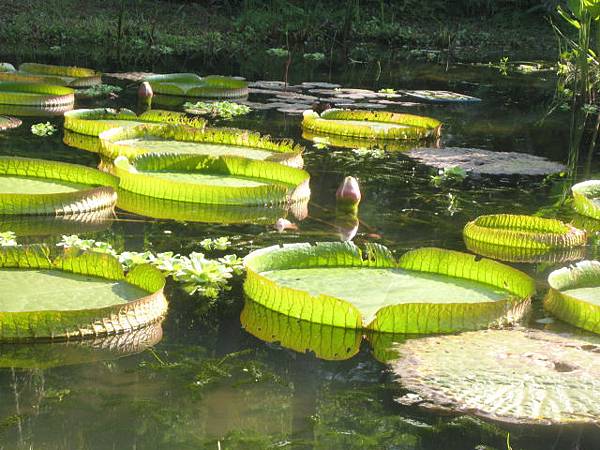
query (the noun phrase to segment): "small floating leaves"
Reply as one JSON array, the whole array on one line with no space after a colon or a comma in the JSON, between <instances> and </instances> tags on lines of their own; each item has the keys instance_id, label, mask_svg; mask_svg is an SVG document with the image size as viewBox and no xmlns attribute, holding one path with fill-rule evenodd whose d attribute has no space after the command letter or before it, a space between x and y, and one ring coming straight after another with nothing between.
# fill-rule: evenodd
<instances>
[{"instance_id":1,"label":"small floating leaves","mask_svg":"<svg viewBox=\"0 0 600 450\"><path fill-rule=\"evenodd\" d=\"M31 130L32 134L43 137L53 135L57 130L57 128L49 122L43 123L38 123L31 126Z\"/></svg>"},{"instance_id":2,"label":"small floating leaves","mask_svg":"<svg viewBox=\"0 0 600 450\"><path fill-rule=\"evenodd\" d=\"M112 159L121 156L132 158L145 153L178 153L204 155L216 157L223 156L232 156L258 160L276 162L294 167L303 167L303 161L302 154L303 148L290 140L273 140L269 137L247 130L223 128L216 128L196 129L185 126L173 125L138 125L134 127L112 129L101 134L100 138L102 145L101 153L105 156Z\"/></svg>"},{"instance_id":3,"label":"small floating leaves","mask_svg":"<svg viewBox=\"0 0 600 450\"><path fill-rule=\"evenodd\" d=\"M571 189L574 199L573 206L579 214L596 219L600 219L600 180L588 180L574 185Z\"/></svg>"},{"instance_id":4,"label":"small floating leaves","mask_svg":"<svg viewBox=\"0 0 600 450\"><path fill-rule=\"evenodd\" d=\"M131 192L168 200L196 203L234 205L264 206L269 205L288 205L306 201L310 197L309 180L310 176L307 172L274 162L228 156L212 157L214 156L169 153L157 154L147 153L130 161L122 156L115 160L115 173L120 179L120 188Z\"/></svg>"},{"instance_id":5,"label":"small floating leaves","mask_svg":"<svg viewBox=\"0 0 600 450\"><path fill-rule=\"evenodd\" d=\"M59 215L69 215L114 208L116 201L116 193L113 188L117 185L117 179L110 175L88 167L65 163L35 159L12 157L0 157L0 215L5 214L13 215L26 214Z\"/></svg>"},{"instance_id":6,"label":"small floating leaves","mask_svg":"<svg viewBox=\"0 0 600 450\"><path fill-rule=\"evenodd\" d=\"M150 110L143 113L138 116L132 111L128 109L96 108L98 109L77 109L65 113L65 121L64 125L65 129L78 133L97 137L103 132L113 128L138 125L146 123L159 123L185 125L189 127L201 129L205 127L206 122L203 118L192 117L180 112L167 111L163 110Z\"/></svg>"},{"instance_id":7,"label":"small floating leaves","mask_svg":"<svg viewBox=\"0 0 600 450\"><path fill-rule=\"evenodd\" d=\"M0 104L31 106L49 108L67 106L72 109L74 102L74 90L67 87L41 84L8 82L0 82Z\"/></svg>"},{"instance_id":8,"label":"small floating leaves","mask_svg":"<svg viewBox=\"0 0 600 450\"><path fill-rule=\"evenodd\" d=\"M93 252L68 251L54 260L49 259L49 250L42 246L22 247L0 247L0 330L0 340L9 342L36 339L57 339L61 340L115 334L138 329L162 319L167 309L167 302L162 293L165 281L160 271L148 265L137 266L125 275L118 260L114 256Z\"/></svg>"},{"instance_id":9,"label":"small floating leaves","mask_svg":"<svg viewBox=\"0 0 600 450\"><path fill-rule=\"evenodd\" d=\"M150 75L143 80L149 82L155 94L196 97L230 98L243 97L248 95L248 82L231 77L217 76L213 76L201 77L192 73L174 73L172 74Z\"/></svg>"},{"instance_id":10,"label":"small floating leaves","mask_svg":"<svg viewBox=\"0 0 600 450\"><path fill-rule=\"evenodd\" d=\"M600 388L600 340L593 337L566 336L535 330L490 330L447 336L436 336L407 340L396 348L402 356L392 365L402 387L412 392L396 400L404 404L417 404L422 407L449 410L486 417L496 421L524 424L542 424L597 423L600 418L600 398L597 394Z\"/></svg>"},{"instance_id":11,"label":"small floating leaves","mask_svg":"<svg viewBox=\"0 0 600 450\"><path fill-rule=\"evenodd\" d=\"M201 115L207 115L213 118L230 119L234 117L248 114L251 110L250 106L229 101L219 101L215 102L194 102L196 103L188 102L184 103L184 110L189 113Z\"/></svg>"},{"instance_id":12,"label":"small floating leaves","mask_svg":"<svg viewBox=\"0 0 600 450\"><path fill-rule=\"evenodd\" d=\"M553 314L562 320L578 327L600 334L600 261L581 261L571 266L552 271L548 277L550 289L544 301L544 307Z\"/></svg>"},{"instance_id":13,"label":"small floating leaves","mask_svg":"<svg viewBox=\"0 0 600 450\"><path fill-rule=\"evenodd\" d=\"M585 232L558 220L524 215L496 214L481 216L466 224L463 231L465 240L475 241L499 246L514 247L530 249L549 249L577 247L585 245L587 238Z\"/></svg>"},{"instance_id":14,"label":"small floating leaves","mask_svg":"<svg viewBox=\"0 0 600 450\"><path fill-rule=\"evenodd\" d=\"M397 113L356 110L329 109L320 114L313 111L305 111L302 124L303 128L314 133L334 134L353 137L373 139L380 139L417 140L431 138L437 138L440 134L441 124L438 120L428 117Z\"/></svg>"},{"instance_id":15,"label":"small floating leaves","mask_svg":"<svg viewBox=\"0 0 600 450\"><path fill-rule=\"evenodd\" d=\"M497 262L454 251L434 248L425 248L407 252L397 262L386 247L375 244L368 245L363 252L352 243L319 243L273 246L252 252L243 260L248 271L244 287L246 294L255 301L279 312L300 319L333 326L352 328L367 328L378 331L402 333L431 333L478 329L496 323L518 319L528 308L528 300L535 291L533 279L521 272Z\"/></svg>"}]
</instances>

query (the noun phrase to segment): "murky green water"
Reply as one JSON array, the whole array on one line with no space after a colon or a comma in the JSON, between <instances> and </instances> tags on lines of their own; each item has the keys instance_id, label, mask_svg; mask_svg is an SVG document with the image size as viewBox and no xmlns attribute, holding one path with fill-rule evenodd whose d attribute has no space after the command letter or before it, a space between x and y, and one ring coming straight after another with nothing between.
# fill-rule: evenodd
<instances>
[{"instance_id":1,"label":"murky green water","mask_svg":"<svg viewBox=\"0 0 600 450\"><path fill-rule=\"evenodd\" d=\"M328 342L318 333L302 344L314 350L304 353L265 343L243 329L239 320L244 302L239 282L214 306L169 286L170 311L162 330L153 329L122 342L115 339L77 344L0 346L0 449L262 449L273 448L316 449L442 449L506 448L507 432L513 449L591 449L600 447L599 428L546 428L497 426L470 417L428 412L393 402L402 391L381 361L392 343L382 338L369 344L354 333L337 330ZM312 194L308 218L299 223L299 230L278 234L271 225L276 218L254 221L260 224L233 224L178 222L120 212L114 221L85 228L66 223L53 236L44 235L45 223L30 227L36 236L20 239L54 242L64 233L78 233L113 243L118 249L190 252L206 237L231 236L235 252L242 255L252 249L275 243L339 239L335 221L335 190L346 174L359 178L363 193L357 242L381 242L396 252L427 245L465 250L461 235L463 224L479 214L500 212L535 213L542 209L567 220L573 216L569 209L553 210L565 187L560 180L493 178L474 179L457 186L435 188L429 180L434 171L412 161L401 153L358 154L348 149L317 149L301 137L300 117L260 111L226 124L257 130L279 137L290 137L307 146L306 167L310 173ZM330 79L324 74L314 77L354 87L448 89L484 98L479 104L414 106L398 110L428 115L444 121L442 143L447 146L467 146L542 155L557 161L567 161L568 116L557 114L538 126L552 96L553 81L541 75L502 76L492 69L453 67L446 73L441 66L397 66L384 70L377 81L372 67L354 67ZM97 155L63 145L61 132L47 139L31 135L29 125L45 120L61 126L61 118L25 118L23 127L0 134L0 154L39 157L96 166ZM135 106L134 90L129 90L116 100L88 101L79 105ZM553 266L546 264L517 265L542 283ZM259 323L254 332L274 340L278 333ZM542 327L536 320L544 316L537 297L531 326ZM25 229L30 223L12 222L1 229ZM322 351L330 343L336 351ZM314 356L327 354L331 361Z\"/></svg>"}]
</instances>

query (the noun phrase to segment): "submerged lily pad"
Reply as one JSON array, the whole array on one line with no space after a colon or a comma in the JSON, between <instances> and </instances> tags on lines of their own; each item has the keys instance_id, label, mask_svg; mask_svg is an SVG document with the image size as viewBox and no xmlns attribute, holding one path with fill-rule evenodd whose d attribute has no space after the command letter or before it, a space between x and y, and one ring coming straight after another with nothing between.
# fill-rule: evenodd
<instances>
[{"instance_id":1,"label":"submerged lily pad","mask_svg":"<svg viewBox=\"0 0 600 450\"><path fill-rule=\"evenodd\" d=\"M79 364L87 364L99 361L108 361L143 352L158 343L162 338L162 323L156 322L137 330L120 334L60 342L13 343L0 345L0 367L27 369L44 369Z\"/></svg>"},{"instance_id":2,"label":"submerged lily pad","mask_svg":"<svg viewBox=\"0 0 600 450\"><path fill-rule=\"evenodd\" d=\"M0 247L0 341L13 341L39 339L62 339L79 338L120 333L141 328L162 318L166 312L167 304L162 292L165 280L160 271L149 265L137 266L125 275L118 260L113 256L96 252L78 253L72 250L52 261L48 258L48 250L44 247L35 246L31 247Z\"/></svg>"},{"instance_id":3,"label":"submerged lily pad","mask_svg":"<svg viewBox=\"0 0 600 450\"><path fill-rule=\"evenodd\" d=\"M114 128L139 125L146 123L158 123L184 125L189 127L201 129L205 127L206 121L201 118L190 116L184 113L171 111L159 110L150 110L143 113L138 116L132 110L126 109L97 108L99 109L79 109L70 111L65 114L65 121L64 125L65 129L78 133L97 137L103 132Z\"/></svg>"},{"instance_id":4,"label":"submerged lily pad","mask_svg":"<svg viewBox=\"0 0 600 450\"><path fill-rule=\"evenodd\" d=\"M11 117L7 116L0 116L0 131L15 128L21 125L22 121L16 118Z\"/></svg>"},{"instance_id":5,"label":"submerged lily pad","mask_svg":"<svg viewBox=\"0 0 600 450\"><path fill-rule=\"evenodd\" d=\"M364 253L352 243L320 243L274 246L252 252L243 260L248 271L244 287L246 294L255 301L267 307L296 318L328 325L352 328L368 328L378 331L401 333L422 333L445 332L483 328L495 323L519 318L528 307L528 300L535 291L533 279L523 273L500 263L449 250L426 248L407 252L397 262L386 248L375 244L369 245Z\"/></svg>"},{"instance_id":6,"label":"submerged lily pad","mask_svg":"<svg viewBox=\"0 0 600 450\"><path fill-rule=\"evenodd\" d=\"M483 215L466 224L463 231L464 239L489 244L530 249L544 249L565 248L582 246L586 244L587 238L585 231L581 230L557 220L531 216L506 214Z\"/></svg>"},{"instance_id":7,"label":"submerged lily pad","mask_svg":"<svg viewBox=\"0 0 600 450\"><path fill-rule=\"evenodd\" d=\"M600 180L590 180L582 182L576 184L571 188L574 199L573 205L575 209L579 214L596 219L600 219Z\"/></svg>"},{"instance_id":8,"label":"submerged lily pad","mask_svg":"<svg viewBox=\"0 0 600 450\"><path fill-rule=\"evenodd\" d=\"M231 98L240 97L248 96L248 82L231 77L217 76L213 76L201 77L192 73L175 73L171 74L151 75L143 80L149 82L154 93L159 94L180 96L197 97Z\"/></svg>"},{"instance_id":9,"label":"submerged lily pad","mask_svg":"<svg viewBox=\"0 0 600 450\"><path fill-rule=\"evenodd\" d=\"M449 91L419 90L405 90L400 92L411 98L422 100L434 103L476 103L482 101L479 98Z\"/></svg>"},{"instance_id":10,"label":"submerged lily pad","mask_svg":"<svg viewBox=\"0 0 600 450\"><path fill-rule=\"evenodd\" d=\"M600 334L600 261L581 261L571 266L552 271L548 277L550 289L544 301L544 307L553 314L562 320L578 327Z\"/></svg>"},{"instance_id":11,"label":"submerged lily pad","mask_svg":"<svg viewBox=\"0 0 600 450\"><path fill-rule=\"evenodd\" d=\"M315 133L321 133L341 135L351 137L378 139L390 139L411 140L431 138L435 138L439 136L442 123L432 118L407 114L358 110L351 110L329 109L320 114L313 111L305 111L302 124L304 129Z\"/></svg>"},{"instance_id":12,"label":"submerged lily pad","mask_svg":"<svg viewBox=\"0 0 600 450\"><path fill-rule=\"evenodd\" d=\"M119 190L117 206L124 211L152 218L192 222L231 224L245 223L260 224L274 224L277 219L286 215L288 208L283 206L261 207L194 203L155 198L126 191L127 190Z\"/></svg>"},{"instance_id":13,"label":"submerged lily pad","mask_svg":"<svg viewBox=\"0 0 600 450\"><path fill-rule=\"evenodd\" d=\"M157 154L147 153L130 161L124 157L118 157L115 161L115 173L120 179L120 188L132 192L158 198L187 202L198 203L232 205L249 205L260 206L292 203L304 201L310 197L309 174L303 170L268 161L261 161L229 156L215 157L203 155L177 154L169 153Z\"/></svg>"},{"instance_id":14,"label":"submerged lily pad","mask_svg":"<svg viewBox=\"0 0 600 450\"><path fill-rule=\"evenodd\" d=\"M21 214L68 215L112 208L116 202L116 193L113 188L117 185L117 179L110 175L88 167L65 163L35 159L12 157L0 157L0 214L16 215Z\"/></svg>"},{"instance_id":15,"label":"submerged lily pad","mask_svg":"<svg viewBox=\"0 0 600 450\"><path fill-rule=\"evenodd\" d=\"M302 154L303 148L295 144L290 140L284 140L276 141L252 131L235 129L219 128L193 129L185 126L171 125L140 125L133 127L112 129L101 134L102 147L101 151L104 156L111 158L122 156L132 158L145 153L179 153L212 156L216 157L225 156L241 157L256 160L277 162L294 167L302 167L303 163Z\"/></svg>"},{"instance_id":16,"label":"submerged lily pad","mask_svg":"<svg viewBox=\"0 0 600 450\"><path fill-rule=\"evenodd\" d=\"M440 169L458 167L473 174L494 175L521 175L542 176L561 172L567 169L563 164L550 161L545 158L524 153L510 152L499 152L470 148L447 147L442 149L434 148L420 148L409 151L408 155L422 163Z\"/></svg>"},{"instance_id":17,"label":"submerged lily pad","mask_svg":"<svg viewBox=\"0 0 600 450\"><path fill-rule=\"evenodd\" d=\"M503 422L535 424L597 423L600 418L600 398L597 394L600 389L600 340L589 337L566 336L535 330L487 330L448 336L438 336L407 340L396 348L403 357L393 364L394 372L400 377L399 383L413 393L397 399L402 403L417 404L422 407L449 410L476 415Z\"/></svg>"},{"instance_id":18,"label":"submerged lily pad","mask_svg":"<svg viewBox=\"0 0 600 450\"><path fill-rule=\"evenodd\" d=\"M58 107L68 105L72 106L74 103L74 90L66 87L41 84L27 83L0 82L0 104L31 106L42 107L46 108L51 107Z\"/></svg>"}]
</instances>

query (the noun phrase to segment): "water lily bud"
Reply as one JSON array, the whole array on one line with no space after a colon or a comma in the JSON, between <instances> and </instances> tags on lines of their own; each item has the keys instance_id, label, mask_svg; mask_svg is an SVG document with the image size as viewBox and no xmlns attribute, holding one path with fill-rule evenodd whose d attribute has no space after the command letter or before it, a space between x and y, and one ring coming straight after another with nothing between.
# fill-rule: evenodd
<instances>
[{"instance_id":1,"label":"water lily bud","mask_svg":"<svg viewBox=\"0 0 600 450\"><path fill-rule=\"evenodd\" d=\"M149 82L144 82L139 86L138 91L138 96L144 98L149 98L153 97L153 91L151 86Z\"/></svg>"},{"instance_id":2,"label":"water lily bud","mask_svg":"<svg viewBox=\"0 0 600 450\"><path fill-rule=\"evenodd\" d=\"M358 210L358 206L361 199L361 194L358 182L353 176L347 176L336 192L337 206L337 210L342 213L349 213L356 214Z\"/></svg>"},{"instance_id":3,"label":"water lily bud","mask_svg":"<svg viewBox=\"0 0 600 450\"><path fill-rule=\"evenodd\" d=\"M276 222L274 228L280 233L284 231L285 230L296 230L298 229L297 225L294 224L288 220L284 218L279 218Z\"/></svg>"}]
</instances>

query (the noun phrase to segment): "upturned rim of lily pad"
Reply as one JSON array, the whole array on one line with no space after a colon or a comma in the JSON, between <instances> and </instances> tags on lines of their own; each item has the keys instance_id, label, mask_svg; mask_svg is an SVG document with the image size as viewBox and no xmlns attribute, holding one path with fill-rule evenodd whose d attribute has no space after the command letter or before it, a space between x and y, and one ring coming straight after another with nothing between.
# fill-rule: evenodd
<instances>
[{"instance_id":1,"label":"upturned rim of lily pad","mask_svg":"<svg viewBox=\"0 0 600 450\"><path fill-rule=\"evenodd\" d=\"M222 98L234 98L247 96L249 92L248 82L236 78L216 75L201 77L194 73L170 73L168 74L158 74L145 77L142 81L146 81L150 83L154 94L193 97Z\"/></svg>"},{"instance_id":2,"label":"upturned rim of lily pad","mask_svg":"<svg viewBox=\"0 0 600 450\"><path fill-rule=\"evenodd\" d=\"M137 266L125 274L117 258L108 254L90 251L82 252L76 249L67 249L63 254L51 260L49 249L42 245L0 247L0 268L14 270L53 270L88 276L93 278L111 281L122 281L139 288L149 294L128 302L86 309L83 304L80 310L48 310L13 312L1 312L0 317L0 342L12 342L42 340L63 340L87 338L117 334L138 329L162 319L166 313L167 302L163 294L165 279L163 274L153 266L146 264Z\"/></svg>"},{"instance_id":3,"label":"upturned rim of lily pad","mask_svg":"<svg viewBox=\"0 0 600 450\"><path fill-rule=\"evenodd\" d=\"M571 187L573 198L573 207L581 215L600 220L600 205L595 204L594 199L600 198L600 180L587 180L576 184Z\"/></svg>"},{"instance_id":4,"label":"upturned rim of lily pad","mask_svg":"<svg viewBox=\"0 0 600 450\"><path fill-rule=\"evenodd\" d=\"M74 90L68 87L34 83L4 82L0 82L0 104L30 106L50 108L73 105L75 100ZM23 94L38 94L36 95L21 95Z\"/></svg>"},{"instance_id":5,"label":"upturned rim of lily pad","mask_svg":"<svg viewBox=\"0 0 600 450\"><path fill-rule=\"evenodd\" d=\"M305 243L277 245L253 251L243 259L248 273L244 285L245 293L254 301L272 309L295 318L337 327L363 329L395 333L439 333L484 328L507 319L513 321L521 317L528 308L530 298L535 292L535 281L522 272L498 262L460 252L437 248L425 248L409 251L396 260L386 247L376 244L366 244L364 251L351 242L320 242L315 244ZM479 282L506 291L506 297L496 301L473 303L405 303L388 305L379 309L373 318L365 318L359 309L348 300L324 294L314 294L306 290L283 286L265 276L263 272L275 270L317 268L341 268L339 267L401 269L418 273L436 274Z\"/></svg>"}]
</instances>

